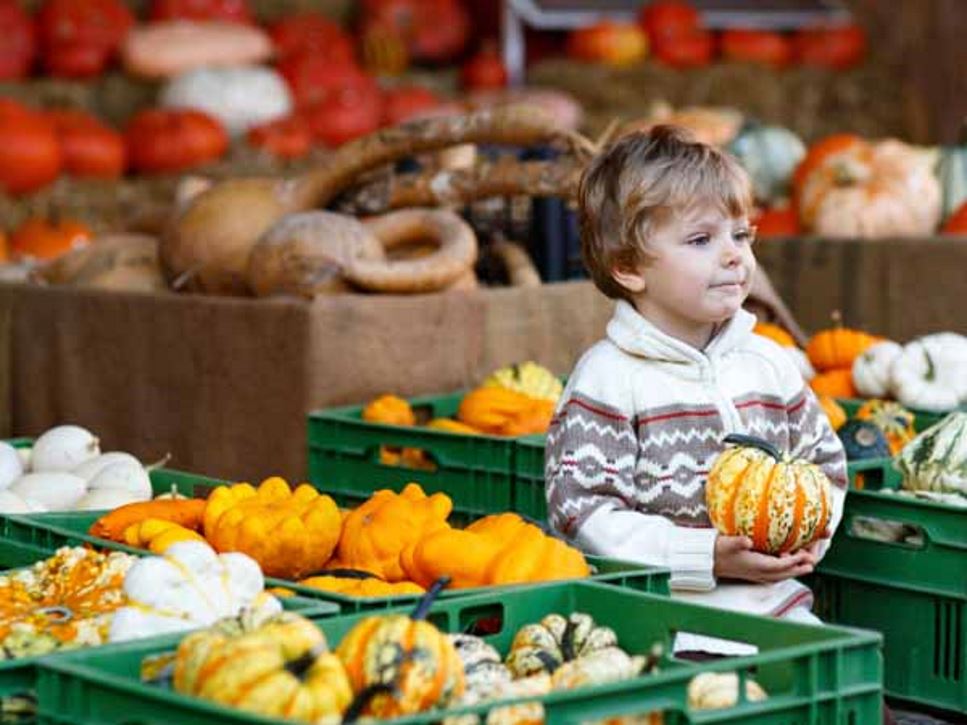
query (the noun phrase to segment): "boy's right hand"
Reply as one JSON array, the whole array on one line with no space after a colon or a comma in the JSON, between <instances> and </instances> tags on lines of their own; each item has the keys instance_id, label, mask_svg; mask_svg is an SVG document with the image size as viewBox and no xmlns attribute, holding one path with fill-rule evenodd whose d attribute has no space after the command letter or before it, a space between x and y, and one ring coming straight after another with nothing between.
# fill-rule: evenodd
<instances>
[{"instance_id":1,"label":"boy's right hand","mask_svg":"<svg viewBox=\"0 0 967 725\"><path fill-rule=\"evenodd\" d=\"M796 552L775 556L752 551L753 543L749 537L720 535L716 538L714 553L714 575L718 578L738 579L760 583L770 583L798 577L811 573L816 563L816 556L807 549L802 549Z\"/></svg>"}]
</instances>

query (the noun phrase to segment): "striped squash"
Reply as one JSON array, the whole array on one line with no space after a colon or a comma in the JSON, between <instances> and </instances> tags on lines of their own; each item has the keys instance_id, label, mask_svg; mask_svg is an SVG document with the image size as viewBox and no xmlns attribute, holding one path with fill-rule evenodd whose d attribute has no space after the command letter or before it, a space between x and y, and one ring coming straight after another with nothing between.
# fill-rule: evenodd
<instances>
[{"instance_id":1,"label":"striped squash","mask_svg":"<svg viewBox=\"0 0 967 725\"><path fill-rule=\"evenodd\" d=\"M873 399L865 402L857 411L854 417L858 420L871 422L882 431L889 445L891 455L895 455L915 437L914 423L916 418L912 412L900 404L892 401Z\"/></svg>"},{"instance_id":2,"label":"striped squash","mask_svg":"<svg viewBox=\"0 0 967 725\"><path fill-rule=\"evenodd\" d=\"M967 413L955 412L921 433L908 444L895 459L896 466L904 476L903 488L914 490L967 495Z\"/></svg>"},{"instance_id":3,"label":"striped squash","mask_svg":"<svg viewBox=\"0 0 967 725\"><path fill-rule=\"evenodd\" d=\"M724 442L736 444L720 453L710 470L706 485L706 504L712 524L724 535L743 535L752 538L754 550L775 554L799 549L815 540L825 531L831 514L830 485L828 478L816 465L784 456L770 443L750 436L733 434L726 437Z\"/></svg>"}]
</instances>

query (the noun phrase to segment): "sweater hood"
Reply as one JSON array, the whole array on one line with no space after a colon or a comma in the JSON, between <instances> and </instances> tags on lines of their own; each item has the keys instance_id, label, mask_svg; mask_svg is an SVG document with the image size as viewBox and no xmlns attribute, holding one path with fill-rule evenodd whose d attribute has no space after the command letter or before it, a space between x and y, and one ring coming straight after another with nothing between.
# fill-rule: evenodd
<instances>
[{"instance_id":1,"label":"sweater hood","mask_svg":"<svg viewBox=\"0 0 967 725\"><path fill-rule=\"evenodd\" d=\"M744 346L748 342L757 317L740 308L703 351L663 332L645 318L627 301L621 300L617 303L614 314L607 326L607 337L620 349L632 355L658 361L683 364L697 363L704 364L709 360L719 358L727 353Z\"/></svg>"}]
</instances>

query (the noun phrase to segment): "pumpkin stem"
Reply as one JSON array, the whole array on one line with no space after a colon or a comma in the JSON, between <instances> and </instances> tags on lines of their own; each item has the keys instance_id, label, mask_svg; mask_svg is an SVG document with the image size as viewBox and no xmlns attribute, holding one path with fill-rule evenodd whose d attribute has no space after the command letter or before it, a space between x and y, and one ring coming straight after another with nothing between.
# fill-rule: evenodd
<instances>
[{"instance_id":1,"label":"pumpkin stem","mask_svg":"<svg viewBox=\"0 0 967 725\"><path fill-rule=\"evenodd\" d=\"M831 316L834 328L842 328L843 324L842 314L840 310L837 309L832 311Z\"/></svg>"},{"instance_id":2,"label":"pumpkin stem","mask_svg":"<svg viewBox=\"0 0 967 725\"><path fill-rule=\"evenodd\" d=\"M172 458L172 454L168 452L159 460L145 466L146 471L150 472L164 467ZM172 483L172 494L177 494L177 484Z\"/></svg>"},{"instance_id":3,"label":"pumpkin stem","mask_svg":"<svg viewBox=\"0 0 967 725\"><path fill-rule=\"evenodd\" d=\"M936 369L933 360L926 347L924 345L923 352L927 365L927 369L925 379L930 382L936 381Z\"/></svg>"},{"instance_id":4,"label":"pumpkin stem","mask_svg":"<svg viewBox=\"0 0 967 725\"><path fill-rule=\"evenodd\" d=\"M324 642L320 642L298 657L286 663L284 667L286 670L296 677L302 679L319 657L327 651L327 646Z\"/></svg>"},{"instance_id":5,"label":"pumpkin stem","mask_svg":"<svg viewBox=\"0 0 967 725\"><path fill-rule=\"evenodd\" d=\"M376 695L384 693L391 694L396 690L395 685L384 683L374 683L361 690L353 699L343 716L342 723L347 724L355 722L363 712L369 703Z\"/></svg>"},{"instance_id":6,"label":"pumpkin stem","mask_svg":"<svg viewBox=\"0 0 967 725\"><path fill-rule=\"evenodd\" d=\"M765 440L757 437L741 434L729 434L723 439L725 444L732 444L756 448L765 452L777 461L782 460L782 455L777 447Z\"/></svg>"},{"instance_id":7,"label":"pumpkin stem","mask_svg":"<svg viewBox=\"0 0 967 725\"><path fill-rule=\"evenodd\" d=\"M410 618L413 620L422 620L426 618L430 608L439 594L450 582L450 577L444 576L435 581L429 589L418 602Z\"/></svg>"}]
</instances>

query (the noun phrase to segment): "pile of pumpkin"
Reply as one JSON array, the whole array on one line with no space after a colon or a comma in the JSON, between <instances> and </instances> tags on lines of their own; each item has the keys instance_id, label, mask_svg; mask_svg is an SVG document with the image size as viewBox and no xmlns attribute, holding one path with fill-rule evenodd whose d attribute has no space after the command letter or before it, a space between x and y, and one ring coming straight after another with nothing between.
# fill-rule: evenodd
<instances>
[{"instance_id":1,"label":"pile of pumpkin","mask_svg":"<svg viewBox=\"0 0 967 725\"><path fill-rule=\"evenodd\" d=\"M255 560L267 575L295 581L309 587L357 596L411 595L423 591L439 577L448 576L453 589L589 576L590 570L582 553L513 513L485 516L464 529L453 529L447 521L453 507L450 498L440 492L427 497L418 484L409 484L399 493L381 489L355 509L341 511L332 499L305 483L293 489L281 478L269 478L256 488L246 483L217 487L206 499L159 500L122 506L102 516L89 528L92 535L163 554L174 543L188 540L206 542L220 552L242 552Z\"/></svg>"},{"instance_id":2,"label":"pile of pumpkin","mask_svg":"<svg viewBox=\"0 0 967 725\"><path fill-rule=\"evenodd\" d=\"M563 388L559 379L545 367L531 361L499 368L484 379L482 383L462 398L455 418L434 417L424 423L424 428L450 433L471 435L519 436L546 433ZM367 422L406 427L417 426L417 413L407 400L394 395L386 394L373 399L362 409L361 418ZM426 470L434 470L435 463L420 449L382 446L380 450L380 462L387 465L399 465Z\"/></svg>"},{"instance_id":3,"label":"pile of pumpkin","mask_svg":"<svg viewBox=\"0 0 967 725\"><path fill-rule=\"evenodd\" d=\"M584 613L550 614L517 630L505 659L483 638L468 634L446 634L426 620L433 592L422 599L411 615L391 614L367 617L351 628L332 652L321 629L301 616L287 613L252 623L230 618L182 640L173 656L173 687L177 691L253 713L310 722L352 722L360 718L387 719L429 711L532 697L534 701L492 708L485 721L511 724L544 722L544 707L537 698L554 692L623 681L656 671L663 654L657 645L649 655L630 655L619 646L615 632ZM739 697L736 674L706 675L698 675L688 686L688 708L696 710L733 706ZM444 725L480 725L476 715L458 715L443 719ZM746 700L765 700L766 694L754 681L747 681ZM142 669L148 680L158 667L157 659L145 660ZM633 722L662 723L660 713Z\"/></svg>"},{"instance_id":4,"label":"pile of pumpkin","mask_svg":"<svg viewBox=\"0 0 967 725\"><path fill-rule=\"evenodd\" d=\"M643 61L651 50L660 63L677 68L693 68L706 66L719 54L724 61L748 62L783 69L793 63L835 70L845 70L858 64L865 57L866 37L863 29L854 24L823 25L799 30L792 34L749 28L731 28L717 34L701 26L699 12L689 3L682 0L656 0L642 4L636 22L601 21L569 33L567 44L568 54L576 59L616 66L624 66Z\"/></svg>"}]
</instances>

